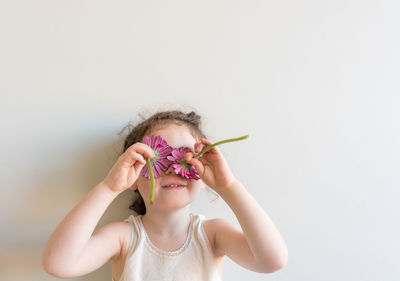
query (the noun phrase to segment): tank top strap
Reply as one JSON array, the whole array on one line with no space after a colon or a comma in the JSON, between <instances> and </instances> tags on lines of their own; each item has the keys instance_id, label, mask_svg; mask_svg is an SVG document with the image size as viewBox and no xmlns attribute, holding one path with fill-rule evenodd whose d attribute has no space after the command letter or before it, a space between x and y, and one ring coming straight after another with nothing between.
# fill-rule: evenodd
<instances>
[{"instance_id":1,"label":"tank top strap","mask_svg":"<svg viewBox=\"0 0 400 281\"><path fill-rule=\"evenodd\" d=\"M131 236L130 241L127 252L127 254L129 257L131 253L135 251L143 237L143 231L141 227L141 223L139 221L139 215L133 216L135 215L131 215L126 219L123 221L130 223L131 227Z\"/></svg>"},{"instance_id":2,"label":"tank top strap","mask_svg":"<svg viewBox=\"0 0 400 281\"><path fill-rule=\"evenodd\" d=\"M207 249L210 254L212 253L211 245L209 240L205 232L204 227L204 223L207 219L206 218L203 214L197 214L195 217L193 225L193 230L196 235L197 238L204 248Z\"/></svg>"}]
</instances>

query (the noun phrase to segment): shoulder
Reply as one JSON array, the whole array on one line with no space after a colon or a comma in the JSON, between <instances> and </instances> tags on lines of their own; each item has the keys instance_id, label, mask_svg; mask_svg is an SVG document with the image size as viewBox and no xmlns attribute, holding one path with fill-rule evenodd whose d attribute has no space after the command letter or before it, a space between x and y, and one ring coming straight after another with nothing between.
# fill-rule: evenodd
<instances>
[{"instance_id":1,"label":"shoulder","mask_svg":"<svg viewBox=\"0 0 400 281\"><path fill-rule=\"evenodd\" d=\"M112 266L112 270L113 280L120 280L123 273L125 267L125 263L128 256L128 253L130 249L131 241L133 237L133 229L132 224L134 219L133 215L124 221L114 222L109 224L113 231L117 234L119 242L119 249L120 247L119 254L110 259L110 261Z\"/></svg>"},{"instance_id":2,"label":"shoulder","mask_svg":"<svg viewBox=\"0 0 400 281\"><path fill-rule=\"evenodd\" d=\"M116 261L124 258L129 248L131 242L132 232L132 228L131 223L130 223L126 220L127 221L122 221L112 222L105 225L98 230L98 232L109 232L113 238L113 239L118 241L119 247L119 252L111 258L111 261Z\"/></svg>"},{"instance_id":3,"label":"shoulder","mask_svg":"<svg viewBox=\"0 0 400 281\"><path fill-rule=\"evenodd\" d=\"M227 248L233 247L235 243L240 244L247 244L246 238L244 236L241 227L234 223L225 219L218 218L214 219L204 220L204 229L210 242L213 252L216 257L221 257L227 255Z\"/></svg>"}]
</instances>

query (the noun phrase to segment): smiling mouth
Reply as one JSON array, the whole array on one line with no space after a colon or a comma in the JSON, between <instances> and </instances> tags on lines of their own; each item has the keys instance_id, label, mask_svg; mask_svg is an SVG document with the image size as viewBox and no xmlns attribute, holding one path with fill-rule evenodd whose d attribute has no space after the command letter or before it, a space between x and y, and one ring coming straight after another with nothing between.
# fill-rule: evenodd
<instances>
[{"instance_id":1,"label":"smiling mouth","mask_svg":"<svg viewBox=\"0 0 400 281\"><path fill-rule=\"evenodd\" d=\"M186 185L165 185L167 186L162 186L162 188L169 189L181 189L186 187Z\"/></svg>"}]
</instances>

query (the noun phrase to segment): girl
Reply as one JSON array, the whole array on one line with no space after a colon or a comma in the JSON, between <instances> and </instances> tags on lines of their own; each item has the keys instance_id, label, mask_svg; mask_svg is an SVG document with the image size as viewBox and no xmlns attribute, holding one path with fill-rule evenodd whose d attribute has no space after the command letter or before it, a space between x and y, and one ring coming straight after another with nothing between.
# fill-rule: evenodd
<instances>
[{"instance_id":1,"label":"girl","mask_svg":"<svg viewBox=\"0 0 400 281\"><path fill-rule=\"evenodd\" d=\"M243 267L256 272L267 273L279 270L287 263L288 255L286 244L271 220L263 209L248 192L241 182L234 177L219 148L215 146L198 158L193 158L194 154L213 143L206 139L200 127L200 117L194 111L187 114L180 111L167 111L157 113L133 128L125 140L123 152L110 170L105 179L96 185L90 192L59 224L48 241L43 253L43 266L48 273L60 278L71 278L84 275L96 270L107 262L111 260L113 281L162 280L221 280L222 264L223 257L227 256ZM160 136L172 148L191 148L184 156L187 162L193 165L197 171L199 178L192 180L177 173L172 164L155 179L154 204L149 203L151 182L141 171L146 167L146 159L158 159L154 149L143 142L145 136ZM206 220L203 215L190 213L188 209L199 193L207 185L219 194L232 210L240 223L241 229L234 224L223 219L214 219ZM137 216L130 215L125 221L110 223L93 232L99 220L113 199L126 189L131 189L138 193L138 200L130 207L137 212Z\"/></svg>"}]
</instances>

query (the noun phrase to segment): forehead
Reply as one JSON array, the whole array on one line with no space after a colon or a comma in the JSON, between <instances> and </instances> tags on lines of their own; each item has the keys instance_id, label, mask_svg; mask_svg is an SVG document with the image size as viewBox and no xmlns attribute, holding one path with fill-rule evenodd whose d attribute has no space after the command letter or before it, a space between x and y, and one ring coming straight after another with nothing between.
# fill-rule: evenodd
<instances>
[{"instance_id":1,"label":"forehead","mask_svg":"<svg viewBox=\"0 0 400 281\"><path fill-rule=\"evenodd\" d=\"M193 149L196 141L195 137L192 134L190 129L186 125L182 124L169 123L161 126L157 127L150 132L150 135L158 135L162 137L170 146L175 148L180 147L188 147Z\"/></svg>"}]
</instances>

